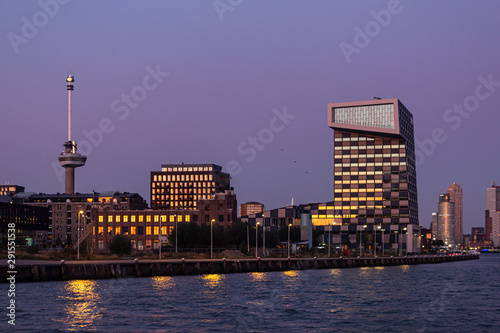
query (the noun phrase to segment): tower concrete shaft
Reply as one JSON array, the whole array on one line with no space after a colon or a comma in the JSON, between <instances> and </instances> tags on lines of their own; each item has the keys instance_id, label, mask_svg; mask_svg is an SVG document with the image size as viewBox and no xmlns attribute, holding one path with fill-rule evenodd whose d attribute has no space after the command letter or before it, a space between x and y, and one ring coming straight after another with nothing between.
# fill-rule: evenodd
<instances>
[{"instance_id":1,"label":"tower concrete shaft","mask_svg":"<svg viewBox=\"0 0 500 333\"><path fill-rule=\"evenodd\" d=\"M73 88L74 77L71 75L69 75L66 80L67 81L68 99L68 141L64 143L65 150L61 154L58 158L61 166L65 168L65 194L75 194L75 168L85 165L87 157L77 153L77 146L75 141L71 140L71 110L72 104L71 95Z\"/></svg>"}]
</instances>

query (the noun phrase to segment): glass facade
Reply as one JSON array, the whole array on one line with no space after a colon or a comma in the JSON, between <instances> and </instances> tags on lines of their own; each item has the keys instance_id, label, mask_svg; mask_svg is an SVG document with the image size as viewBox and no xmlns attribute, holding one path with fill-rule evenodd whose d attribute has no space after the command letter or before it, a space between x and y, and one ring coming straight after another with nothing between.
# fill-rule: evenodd
<instances>
[{"instance_id":1,"label":"glass facade","mask_svg":"<svg viewBox=\"0 0 500 333\"><path fill-rule=\"evenodd\" d=\"M395 127L394 112L394 105L392 104L366 105L362 106L340 107L332 109L334 113L332 118L334 122L352 125L364 126L394 129Z\"/></svg>"}]
</instances>

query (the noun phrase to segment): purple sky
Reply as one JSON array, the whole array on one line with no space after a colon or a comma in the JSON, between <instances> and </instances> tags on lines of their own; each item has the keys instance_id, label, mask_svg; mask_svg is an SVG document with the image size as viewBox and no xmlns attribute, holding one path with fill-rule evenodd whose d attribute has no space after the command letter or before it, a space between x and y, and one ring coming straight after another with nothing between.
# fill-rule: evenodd
<instances>
[{"instance_id":1,"label":"purple sky","mask_svg":"<svg viewBox=\"0 0 500 333\"><path fill-rule=\"evenodd\" d=\"M416 141L427 142L438 127L447 139L424 154L417 169L420 225L429 226L432 212L437 210L438 196L454 181L464 188L464 233L469 233L472 226L483 226L487 187L496 179L500 184L499 124L500 86L499 1L491 1L389 1L272 1L268 0L172 1L59 1L44 0L47 14L37 1L0 1L0 140L1 144L0 183L24 185L27 191L52 193L65 191L53 167L67 137L67 95L65 79L70 72L76 79L73 100L73 137L88 156L87 166L76 170L76 189L80 192L115 190L137 192L149 201L150 171L158 171L164 163L215 163L227 170L229 161L237 161L241 172L231 178L239 202L260 201L269 209L290 204L292 197L299 203L330 201L333 196L333 131L327 127L327 103L366 100L375 96L400 99L414 115ZM465 103L470 111L461 114L446 110ZM260 136L259 149L250 153L251 138ZM283 124L275 115L285 111L291 116ZM106 130L101 139L96 133L101 122ZM493 85L483 86L480 77L494 81ZM147 73L158 69L157 81ZM121 98L133 94L128 106ZM83 132L94 133L94 144ZM357 30L368 34L364 39ZM213 4L219 4L219 14Z\"/></svg>"}]
</instances>

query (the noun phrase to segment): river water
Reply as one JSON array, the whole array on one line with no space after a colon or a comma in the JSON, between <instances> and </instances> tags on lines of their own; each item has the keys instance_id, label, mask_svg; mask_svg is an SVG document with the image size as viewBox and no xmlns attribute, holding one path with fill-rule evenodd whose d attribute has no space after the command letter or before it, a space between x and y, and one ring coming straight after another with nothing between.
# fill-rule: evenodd
<instances>
[{"instance_id":1,"label":"river water","mask_svg":"<svg viewBox=\"0 0 500 333\"><path fill-rule=\"evenodd\" d=\"M483 254L479 260L423 265L256 273L119 279L115 280L83 280L62 282L20 283L16 284L16 331L45 332L77 331L116 332L132 331L139 332L321 332L500 332L500 254ZM0 304L4 310L8 304L7 284L1 284ZM5 309L0 331L5 332L14 328L8 323Z\"/></svg>"}]
</instances>

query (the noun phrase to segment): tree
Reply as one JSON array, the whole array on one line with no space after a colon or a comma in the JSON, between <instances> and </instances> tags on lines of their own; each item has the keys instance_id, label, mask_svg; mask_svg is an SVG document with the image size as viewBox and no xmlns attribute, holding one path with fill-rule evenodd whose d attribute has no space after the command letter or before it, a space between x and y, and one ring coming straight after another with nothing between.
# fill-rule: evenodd
<instances>
[{"instance_id":1,"label":"tree","mask_svg":"<svg viewBox=\"0 0 500 333\"><path fill-rule=\"evenodd\" d=\"M110 242L109 247L111 253L121 255L130 253L132 249L130 240L128 237L121 235L115 235Z\"/></svg>"}]
</instances>

